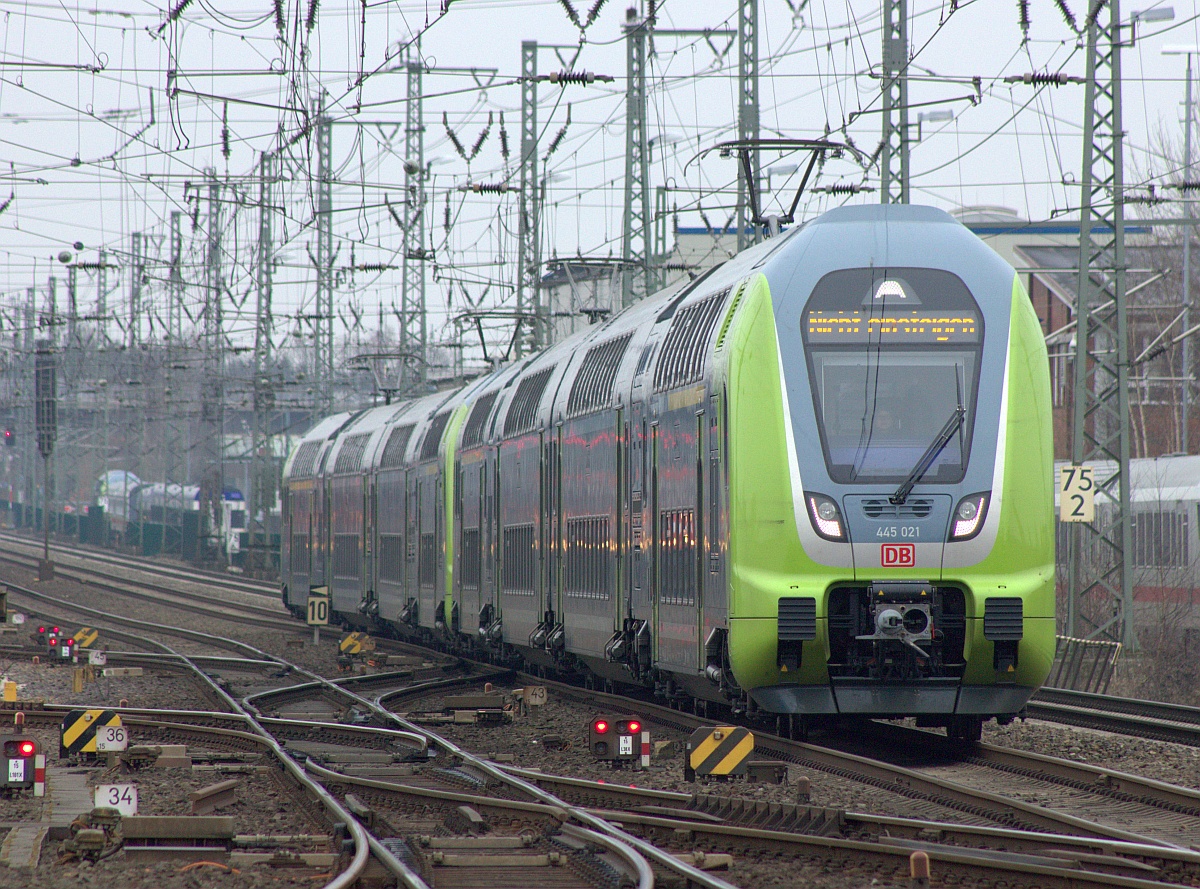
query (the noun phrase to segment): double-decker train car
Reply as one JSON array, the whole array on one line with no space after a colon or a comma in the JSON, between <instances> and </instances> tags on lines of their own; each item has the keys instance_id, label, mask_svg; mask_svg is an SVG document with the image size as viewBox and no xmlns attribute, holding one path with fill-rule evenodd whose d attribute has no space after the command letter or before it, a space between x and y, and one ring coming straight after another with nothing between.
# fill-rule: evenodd
<instances>
[{"instance_id":1,"label":"double-decker train car","mask_svg":"<svg viewBox=\"0 0 1200 889\"><path fill-rule=\"evenodd\" d=\"M983 719L1011 719L1045 678L1055 651L1054 538L1050 396L1045 346L1036 316L1014 270L950 216L929 207L868 206L838 209L753 247L686 284L672 287L546 350L449 392L327 419L307 434L285 467L283 596L297 612L313 587L327 586L341 620L560 671L651 687L663 696L721 702L811 720L840 716L916 717L962 738L978 737Z\"/></svg>"}]
</instances>

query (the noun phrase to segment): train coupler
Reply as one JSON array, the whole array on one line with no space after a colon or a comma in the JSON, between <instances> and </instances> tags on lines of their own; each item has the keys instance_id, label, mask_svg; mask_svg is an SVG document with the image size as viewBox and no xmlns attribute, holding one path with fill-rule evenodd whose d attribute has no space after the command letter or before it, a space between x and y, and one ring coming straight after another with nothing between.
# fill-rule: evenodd
<instances>
[{"instance_id":1,"label":"train coupler","mask_svg":"<svg viewBox=\"0 0 1200 889\"><path fill-rule=\"evenodd\" d=\"M502 620L497 616L493 603L487 603L480 609L478 633L480 642L486 645L497 645L503 640Z\"/></svg>"}]
</instances>

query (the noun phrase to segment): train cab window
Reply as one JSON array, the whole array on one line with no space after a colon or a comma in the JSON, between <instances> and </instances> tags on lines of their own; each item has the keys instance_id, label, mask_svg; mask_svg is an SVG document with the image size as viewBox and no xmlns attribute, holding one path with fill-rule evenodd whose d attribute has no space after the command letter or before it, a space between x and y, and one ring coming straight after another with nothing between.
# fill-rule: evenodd
<instances>
[{"instance_id":1,"label":"train cab window","mask_svg":"<svg viewBox=\"0 0 1200 889\"><path fill-rule=\"evenodd\" d=\"M246 526L245 518L246 514L245 510L236 509L230 511L230 528L235 529L244 529Z\"/></svg>"},{"instance_id":2,"label":"train cab window","mask_svg":"<svg viewBox=\"0 0 1200 889\"><path fill-rule=\"evenodd\" d=\"M832 479L842 484L902 482L942 430L951 428L951 436L923 477L925 483L955 483L963 478L969 457L983 333L982 313L962 280L947 271L899 268L840 270L827 275L816 285L803 314L802 331L825 460Z\"/></svg>"}]
</instances>

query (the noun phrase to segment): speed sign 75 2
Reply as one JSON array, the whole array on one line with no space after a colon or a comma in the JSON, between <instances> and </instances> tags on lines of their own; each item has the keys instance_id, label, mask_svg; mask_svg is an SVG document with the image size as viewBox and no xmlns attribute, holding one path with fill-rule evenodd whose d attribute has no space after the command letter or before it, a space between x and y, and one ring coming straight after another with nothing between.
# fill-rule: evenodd
<instances>
[{"instance_id":1,"label":"speed sign 75 2","mask_svg":"<svg viewBox=\"0 0 1200 889\"><path fill-rule=\"evenodd\" d=\"M1086 523L1094 521L1095 513L1095 490L1093 467L1081 465L1063 465L1060 471L1060 522L1081 522Z\"/></svg>"}]
</instances>

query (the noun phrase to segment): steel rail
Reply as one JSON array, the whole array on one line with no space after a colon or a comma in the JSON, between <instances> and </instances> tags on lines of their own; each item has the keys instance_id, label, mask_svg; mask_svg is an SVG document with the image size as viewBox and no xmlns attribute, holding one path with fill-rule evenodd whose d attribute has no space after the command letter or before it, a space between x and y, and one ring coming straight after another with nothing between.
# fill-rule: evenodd
<instances>
[{"instance_id":1,"label":"steel rail","mask_svg":"<svg viewBox=\"0 0 1200 889\"><path fill-rule=\"evenodd\" d=\"M663 867L706 889L737 889L732 885L693 866L677 860L648 843L630 835L586 811L563 803L541 789L518 778L508 775L443 738L403 719L376 702L363 697L319 675L262 651L245 643L224 639L225 643L256 657L274 661L300 675L308 676L315 682L364 706L408 732L424 736L427 740L477 767L502 783L514 786L550 804L562 806L578 823L626 843ZM75 605L60 599L23 588L14 588L25 595L71 606L83 612L153 630L164 630L212 643L223 638L204 633L173 628ZM198 673L238 712L245 713L257 731L266 732L252 713L213 682L211 678L195 667ZM284 758L288 768L300 776L304 773L271 739L272 743ZM328 801L340 814L350 818L358 832L362 832L361 825L330 797ZM368 849L365 840L355 848L364 852ZM325 889L341 889L341 885L331 884ZM318 795L323 797L327 795L323 788Z\"/></svg>"},{"instance_id":2,"label":"steel rail","mask_svg":"<svg viewBox=\"0 0 1200 889\"><path fill-rule=\"evenodd\" d=\"M1046 846L1058 850L1068 846L1080 855L1107 855L1113 857L1104 866L1137 866L1129 861L1135 858L1170 861L1200 871L1200 853L1188 849L1151 846L1092 837L1036 833L1030 831L904 818L847 811L842 813L847 831L872 831L883 836L901 837L907 834L915 837L933 834L952 837L968 846L984 841L1001 842L1009 853L1016 847L1030 849L1036 854L1044 853ZM579 788L586 792L667 804L665 808L691 803L698 798L693 794L640 787L628 787L562 775L553 775L505 765L504 769L535 782L544 782L551 787L562 786ZM678 809L678 817L671 812L634 809L629 813L663 817L675 817L713 823L713 817L702 810ZM781 833L804 833L785 830Z\"/></svg>"},{"instance_id":3,"label":"steel rail","mask_svg":"<svg viewBox=\"0 0 1200 889\"><path fill-rule=\"evenodd\" d=\"M962 762L972 762L1001 771L1046 780L1089 792L1100 791L1108 795L1123 794L1141 803L1168 810L1200 816L1200 791L1116 770L1032 752L1003 747L985 742L977 742L960 757ZM965 748L939 735L911 727L875 722L868 729L872 736L892 746L909 745L934 748L961 754Z\"/></svg>"},{"instance_id":4,"label":"steel rail","mask_svg":"<svg viewBox=\"0 0 1200 889\"><path fill-rule=\"evenodd\" d=\"M232 622L248 624L290 632L305 632L305 628L297 623L284 611L268 614L258 607L259 616L233 613L219 606L210 607L190 599L169 588L110 575L94 569L65 568L60 567L57 571L58 577L75 581L119 595L141 599L160 605ZM10 554L0 553L0 560L28 568L27 564ZM127 589L116 584L134 585L159 595ZM225 605L235 609L256 607L226 601ZM93 578L106 578L99 581Z\"/></svg>"},{"instance_id":5,"label":"steel rail","mask_svg":"<svg viewBox=\"0 0 1200 889\"><path fill-rule=\"evenodd\" d=\"M101 549L85 548L52 541L50 547L52 552L69 555L74 558L102 562L116 566L129 566L148 573L168 577L179 577L197 582L196 575L203 577L205 582L250 595L279 599L279 589L270 584L242 577L238 578L204 569L164 564L133 556L119 556ZM41 551L42 543L14 532L0 532L0 541L32 548L37 552Z\"/></svg>"},{"instance_id":6,"label":"steel rail","mask_svg":"<svg viewBox=\"0 0 1200 889\"><path fill-rule=\"evenodd\" d=\"M945 845L926 841L907 841L902 838L884 837L881 842L799 834L745 827L675 819L646 814L605 811L604 816L615 821L668 831L684 830L696 836L752 842L771 847L802 845L851 853L863 853L891 857L897 867L908 860L913 851L925 851L933 861L1038 878L1035 886L1044 887L1047 880L1053 879L1072 889L1089 885L1121 887L1128 889L1165 889L1165 882L1069 867L1070 861L1055 860L1052 856ZM1111 866L1120 866L1121 862L1113 862Z\"/></svg>"},{"instance_id":7,"label":"steel rail","mask_svg":"<svg viewBox=\"0 0 1200 889\"><path fill-rule=\"evenodd\" d=\"M638 880L638 889L653 889L655 883L653 872L646 859L624 843L607 834L565 823L561 828L562 832L579 839L602 846L622 858L633 867Z\"/></svg>"},{"instance_id":8,"label":"steel rail","mask_svg":"<svg viewBox=\"0 0 1200 889\"><path fill-rule=\"evenodd\" d=\"M1200 708L1049 688L1042 688L1027 705L1028 716L1049 722L1101 730L1119 734L1200 748Z\"/></svg>"},{"instance_id":9,"label":"steel rail","mask_svg":"<svg viewBox=\"0 0 1200 889\"><path fill-rule=\"evenodd\" d=\"M1157 719L1200 726L1200 707L1137 699L1048 687L1042 687L1034 696L1033 701L1039 703L1057 703L1112 712L1147 716Z\"/></svg>"},{"instance_id":10,"label":"steel rail","mask_svg":"<svg viewBox=\"0 0 1200 889\"><path fill-rule=\"evenodd\" d=\"M858 780L865 775L883 789L911 796L915 794L945 806L979 814L995 820L997 811L1014 824L1023 824L1032 828L1169 848L1179 848L1175 844L1086 820L986 791L972 789L949 780L933 777L914 770L820 746L799 742L755 730L755 750L798 764L808 763L823 770ZM713 720L692 716L660 705L639 701L640 716L687 733L699 727L721 724ZM581 701L628 708L631 699L592 690L583 690L568 684L522 675L531 682L557 688L559 692Z\"/></svg>"},{"instance_id":11,"label":"steel rail","mask_svg":"<svg viewBox=\"0 0 1200 889\"><path fill-rule=\"evenodd\" d=\"M516 776L509 774L499 767L464 750L452 742L393 713L377 702L372 702L375 709L405 729L425 734L439 746L498 781L525 792L535 799L564 808L575 820L584 826L610 836L629 845L654 863L685 878L700 887L707 889L737 889L727 882L679 860L649 843L618 828L588 811L565 803L537 786Z\"/></svg>"},{"instance_id":12,"label":"steel rail","mask_svg":"<svg viewBox=\"0 0 1200 889\"><path fill-rule=\"evenodd\" d=\"M274 700L306 695L325 687L328 682L343 688L359 685L368 686L393 683L404 678L411 679L416 671L400 670L390 672L358 675L327 680L305 682L277 689L269 689L246 696L244 700L255 707ZM445 678L419 680L404 687L387 691L378 697L389 700L399 697L423 695L464 685L495 680L512 674L512 670L502 669L490 672ZM270 706L280 706L276 703Z\"/></svg>"},{"instance_id":13,"label":"steel rail","mask_svg":"<svg viewBox=\"0 0 1200 889\"><path fill-rule=\"evenodd\" d=\"M147 639L146 641L189 666L202 683L206 685L218 699L223 700L235 715L240 715L256 735L260 736L287 772L341 822L346 825L355 843L355 854L349 866L325 885L324 889L350 889L358 880L371 853L365 830L353 815L344 809L328 791L310 778L273 737L242 704L230 695L189 657L158 641ZM53 596L9 584L9 590L36 599L58 603L112 621L137 626L147 630L171 633L211 643L221 642L241 649L255 656L295 670L299 668L246 644L205 633L150 622L76 605ZM402 879L414 876L405 867L396 875ZM410 889L428 889L417 883L409 882Z\"/></svg>"},{"instance_id":14,"label":"steel rail","mask_svg":"<svg viewBox=\"0 0 1200 889\"><path fill-rule=\"evenodd\" d=\"M152 622L104 611L86 606L42 592L8 583L9 592L39 601L47 602L65 610L94 616L128 626L174 635L219 647L237 649L256 658L273 660L281 666L292 666L273 657L254 647L240 641L190 629ZM160 646L164 651L184 657L168 647L142 637L134 637L145 643ZM122 591L118 594L141 598L137 593L126 593Z\"/></svg>"},{"instance_id":15,"label":"steel rail","mask_svg":"<svg viewBox=\"0 0 1200 889\"><path fill-rule=\"evenodd\" d=\"M1151 870L1153 866L1136 858L1194 868L1200 865L1200 853L1093 839L880 816L846 813L845 822L851 833L870 829L882 837L877 843L857 839L875 853L900 856L919 847L940 861L1078 881L1075 885L1162 886L1152 881L1130 882L1130 874L1117 875L1069 869L1067 875L1053 865L1064 857L1081 865L1128 871ZM854 851L852 846L826 842L832 838L798 832L740 826L694 812L621 811L607 808L594 811L599 817L645 827L683 829L715 839L730 838L780 844L785 842ZM518 810L557 819L566 813L560 808L453 791L447 792L342 773L307 761L305 770L329 781L485 808ZM236 738L258 747L267 746L260 734L164 721L181 717L215 715L196 711L139 710L122 709L128 724ZM693 795L669 791L627 787L509 767L505 769L531 779L582 787L612 795L636 793L640 798L672 803L692 801ZM327 724L269 718L264 725L328 728ZM393 739L392 730L368 726L337 727ZM1008 848L1001 852L971 847L972 838L1004 843ZM967 847L956 847L927 839L930 834L955 837ZM388 858L392 854L368 833L367 840L377 857ZM227 721L244 724L244 718L237 714L214 714ZM59 712L70 708L54 705ZM411 885L424 889L424 883Z\"/></svg>"},{"instance_id":16,"label":"steel rail","mask_svg":"<svg viewBox=\"0 0 1200 889\"><path fill-rule=\"evenodd\" d=\"M677 830L715 842L755 845L772 851L804 849L884 856L898 866L919 848L933 860L973 868L1037 878L1040 886L1052 879L1067 887L1098 886L1129 887L1133 889L1163 889L1163 883L1122 874L1105 873L1070 865L1074 859L1065 860L1046 854L1002 851L908 840L902 837L882 837L879 841L852 839L758 828L631 811L603 809L593 812L598 819L649 828L674 835ZM536 802L517 801L454 791L446 791L344 773L314 766L332 782L389 793L470 806L479 810L518 811L545 818L566 817L559 807ZM1154 847L1138 847L1146 856L1157 855L1175 861L1177 850ZM1146 865L1114 859L1101 863L1109 868L1146 869ZM1045 834L1047 845L1062 838ZM1087 853L1075 852L1077 859Z\"/></svg>"},{"instance_id":17,"label":"steel rail","mask_svg":"<svg viewBox=\"0 0 1200 889\"><path fill-rule=\"evenodd\" d=\"M370 700L336 684L332 681L297 667L296 671L368 708L377 715L408 732L425 736L429 744L441 748L501 783L522 791L545 804L561 808L580 824L625 843L653 862L705 889L737 889L729 883L677 859L654 846L615 827L585 810L568 804L523 779L508 774L494 765L466 751L447 739L407 720L390 711L377 700Z\"/></svg>"}]
</instances>

